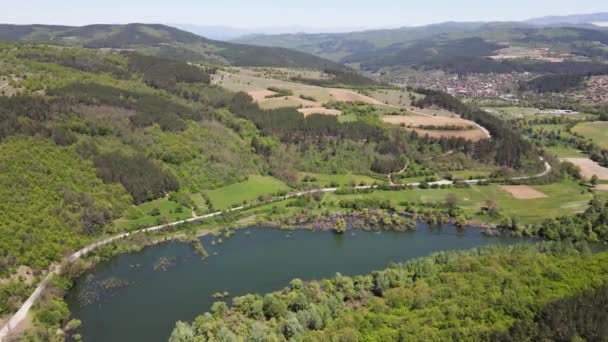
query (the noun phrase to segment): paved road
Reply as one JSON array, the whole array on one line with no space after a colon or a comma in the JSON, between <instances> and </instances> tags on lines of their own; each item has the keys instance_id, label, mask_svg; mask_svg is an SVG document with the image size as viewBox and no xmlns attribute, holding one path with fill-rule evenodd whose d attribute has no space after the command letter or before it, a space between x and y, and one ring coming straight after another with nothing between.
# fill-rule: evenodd
<instances>
[{"instance_id":1,"label":"paved road","mask_svg":"<svg viewBox=\"0 0 608 342\"><path fill-rule=\"evenodd\" d=\"M30 296L0 330L0 341L5 341L12 330L25 320L31 308L39 299L53 276L61 271L61 265L54 265L49 269L49 273L39 284ZM201 221L221 215L224 212L216 212L184 220L139 230L134 232L121 234L98 241L89 245L69 256L65 261L72 262L79 259L94 250L117 240L125 238L135 234L158 231L166 228L175 226L186 223ZM324 188L293 193L274 200L275 202L287 199L300 197L319 192L328 193L335 192L339 188ZM536 175L512 178L511 180L523 180L543 177L549 174L552 170L551 165L545 161L545 171ZM427 183L431 186L436 185L454 185L455 181L444 180L440 181ZM250 208L254 206L240 206L227 210L229 212L235 212ZM477 180L468 180L463 182L470 184L475 184L486 181L486 179L479 179ZM359 186L355 189L372 189L378 186ZM406 186L418 187L422 183L410 183Z\"/></svg>"}]
</instances>

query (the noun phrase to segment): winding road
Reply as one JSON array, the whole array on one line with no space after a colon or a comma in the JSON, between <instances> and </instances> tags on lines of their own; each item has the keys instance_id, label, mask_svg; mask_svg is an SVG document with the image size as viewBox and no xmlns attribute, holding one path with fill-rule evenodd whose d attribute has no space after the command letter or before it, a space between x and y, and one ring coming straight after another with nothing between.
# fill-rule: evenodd
<instances>
[{"instance_id":1,"label":"winding road","mask_svg":"<svg viewBox=\"0 0 608 342\"><path fill-rule=\"evenodd\" d=\"M152 227L128 233L124 233L95 242L74 253L65 259L61 264L52 266L46 276L39 284L27 300L22 304L20 308L5 324L0 330L0 341L6 341L12 331L18 327L27 317L29 312L33 306L40 298L53 276L60 273L62 269L61 265L78 260L87 254L98 248L111 243L117 240L125 238L135 234L158 231L167 228L172 227L186 223L201 221L224 214L220 211L184 220L162 225ZM320 192L325 193L337 192L338 188L324 188L297 192L274 199L272 202L277 202L292 198L296 198ZM545 171L536 175L512 178L509 180L523 180L543 177L549 174L552 170L552 166L542 158L539 159L545 163ZM427 183L431 186L436 185L454 185L455 181L443 180ZM255 207L255 205L249 206L241 206L229 209L225 212L236 212ZM481 182L490 181L487 179L479 179L463 181L468 184L476 184ZM356 189L373 189L379 186L357 186ZM419 187L421 183L409 183L404 186Z\"/></svg>"}]
</instances>

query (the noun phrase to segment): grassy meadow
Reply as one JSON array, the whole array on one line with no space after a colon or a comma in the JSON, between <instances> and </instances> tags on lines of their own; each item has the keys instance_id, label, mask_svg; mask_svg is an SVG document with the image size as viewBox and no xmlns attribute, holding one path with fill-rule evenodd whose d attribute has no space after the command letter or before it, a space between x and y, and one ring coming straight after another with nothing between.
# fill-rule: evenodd
<instances>
[{"instance_id":1,"label":"grassy meadow","mask_svg":"<svg viewBox=\"0 0 608 342\"><path fill-rule=\"evenodd\" d=\"M584 122L586 123L581 123L575 126L572 130L577 133L582 135L587 138L591 139L594 143L604 149L608 149L608 122Z\"/></svg>"},{"instance_id":2,"label":"grassy meadow","mask_svg":"<svg viewBox=\"0 0 608 342\"><path fill-rule=\"evenodd\" d=\"M253 201L262 196L272 195L281 192L288 192L292 189L281 181L275 178L266 176L254 176L250 176L248 180L217 189L205 192L210 199L215 210L224 210L243 203Z\"/></svg>"}]
</instances>

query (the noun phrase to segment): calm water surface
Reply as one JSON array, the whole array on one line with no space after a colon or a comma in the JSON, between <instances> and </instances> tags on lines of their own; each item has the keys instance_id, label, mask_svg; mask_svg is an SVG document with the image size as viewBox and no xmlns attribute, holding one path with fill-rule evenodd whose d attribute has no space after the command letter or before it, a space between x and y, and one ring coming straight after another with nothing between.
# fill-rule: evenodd
<instances>
[{"instance_id":1,"label":"calm water surface","mask_svg":"<svg viewBox=\"0 0 608 342\"><path fill-rule=\"evenodd\" d=\"M404 233L392 232L379 233L358 231L339 236L330 232L290 231L262 228L243 229L214 247L211 236L202 237L202 243L212 255L204 261L187 243L171 242L149 247L139 252L120 255L106 262L101 263L78 279L74 288L68 293L66 300L74 317L82 320L81 334L86 342L167 341L176 321L191 321L198 315L208 311L215 300L212 294L226 291L235 296L251 293L265 293L281 289L294 278L308 280L332 277L338 272L347 275L365 274L373 270L385 268L388 264L428 255L436 251L463 249L492 244L510 244L525 241L521 239L484 236L479 229L459 230L452 226L431 228L420 223L417 231ZM225 299L230 304L230 297Z\"/></svg>"}]
</instances>

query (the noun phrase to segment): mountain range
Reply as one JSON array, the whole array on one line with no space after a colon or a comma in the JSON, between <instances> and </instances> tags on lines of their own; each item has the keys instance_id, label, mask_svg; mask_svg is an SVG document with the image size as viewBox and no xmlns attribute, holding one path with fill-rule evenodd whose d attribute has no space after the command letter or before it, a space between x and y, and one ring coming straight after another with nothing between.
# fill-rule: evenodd
<instances>
[{"instance_id":1,"label":"mountain range","mask_svg":"<svg viewBox=\"0 0 608 342\"><path fill-rule=\"evenodd\" d=\"M139 24L135 23L123 25L91 25L79 27L44 25L20 25L0 24L0 41L42 42L63 45L126 50L135 50L146 54L186 61L218 65L246 66L303 67L317 69L345 69L341 64L331 61L303 52L277 47L264 47L212 40L169 26L157 24Z\"/></svg>"}]
</instances>

